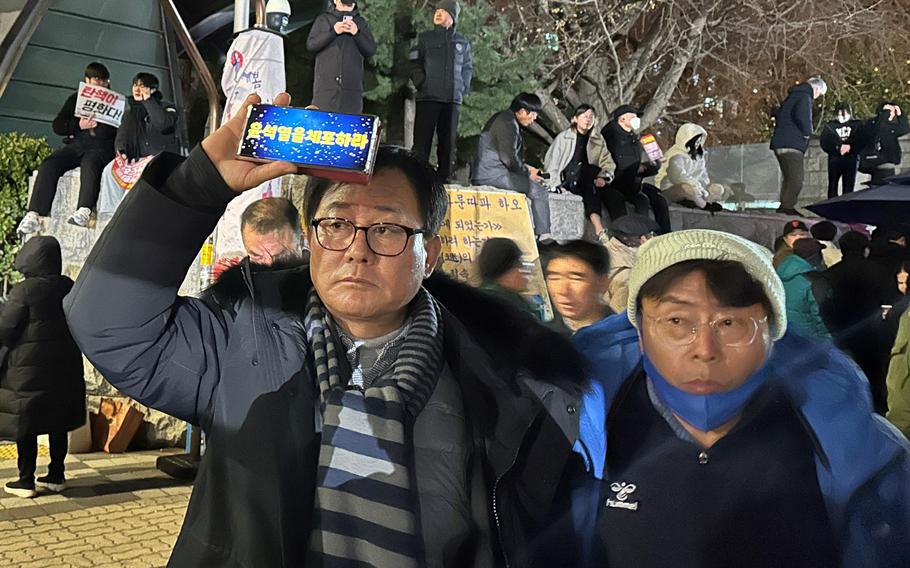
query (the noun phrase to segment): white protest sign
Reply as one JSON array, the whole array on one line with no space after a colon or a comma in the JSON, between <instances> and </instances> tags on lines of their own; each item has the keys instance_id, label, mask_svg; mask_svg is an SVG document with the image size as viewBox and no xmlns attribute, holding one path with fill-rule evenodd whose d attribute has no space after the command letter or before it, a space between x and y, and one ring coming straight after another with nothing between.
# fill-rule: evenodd
<instances>
[{"instance_id":1,"label":"white protest sign","mask_svg":"<svg viewBox=\"0 0 910 568\"><path fill-rule=\"evenodd\" d=\"M80 82L75 110L75 116L81 118L90 118L100 123L116 127L120 126L125 110L125 97L119 93L103 87Z\"/></svg>"}]
</instances>

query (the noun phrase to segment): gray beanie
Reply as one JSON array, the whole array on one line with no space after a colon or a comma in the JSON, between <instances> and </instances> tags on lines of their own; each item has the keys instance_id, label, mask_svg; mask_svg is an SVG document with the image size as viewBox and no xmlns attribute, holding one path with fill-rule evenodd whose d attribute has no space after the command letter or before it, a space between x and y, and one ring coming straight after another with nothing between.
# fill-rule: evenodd
<instances>
[{"instance_id":1,"label":"gray beanie","mask_svg":"<svg viewBox=\"0 0 910 568\"><path fill-rule=\"evenodd\" d=\"M694 229L671 233L651 239L640 247L629 277L627 316L633 326L638 327L637 311L639 291L648 280L663 270L681 262L692 260L718 260L739 262L744 268L763 288L772 306L771 338L776 341L783 336L787 326L785 296L783 284L772 265L772 256L769 250L737 235L713 230Z\"/></svg>"},{"instance_id":2,"label":"gray beanie","mask_svg":"<svg viewBox=\"0 0 910 568\"><path fill-rule=\"evenodd\" d=\"M437 9L442 9L448 12L451 16L454 22L457 24L458 19L461 9L459 3L455 0L439 0L436 4Z\"/></svg>"}]
</instances>

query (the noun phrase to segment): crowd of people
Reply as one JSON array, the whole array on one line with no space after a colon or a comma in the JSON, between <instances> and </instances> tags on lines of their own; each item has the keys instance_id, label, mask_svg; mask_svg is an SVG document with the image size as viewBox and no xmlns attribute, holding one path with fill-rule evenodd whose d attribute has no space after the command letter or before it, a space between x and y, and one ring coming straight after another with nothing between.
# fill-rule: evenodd
<instances>
[{"instance_id":1,"label":"crowd of people","mask_svg":"<svg viewBox=\"0 0 910 568\"><path fill-rule=\"evenodd\" d=\"M381 144L371 179L361 184L311 177L300 212L283 197L257 200L242 213L240 230L246 255L222 266L214 285L197 298L178 295L182 280L231 200L262 183L298 171L290 162L253 163L236 157L247 105L183 157L165 151L171 138L159 128L173 111L154 96L154 76L136 76L126 137L93 123L60 127L75 143L55 153L42 175L49 181L65 158L102 166L116 151L127 159L158 152L95 246L75 283L61 275L60 246L52 237L33 237L16 260L25 277L0 312L0 343L9 348L0 379L0 435L18 440L20 477L4 489L22 497L64 489L65 433L85 417L80 351L119 392L204 429L207 446L170 563L176 566L693 566L910 566L910 302L905 301L910 254L904 233L881 226L870 235L827 222L786 221L773 251L731 233L704 229L671 231L668 202L715 211L726 190L706 175L704 128L685 123L661 161L642 146L639 109L623 104L598 131L596 109L580 104L547 153L542 171L524 162L522 130L537 121L541 100L522 92L483 126L471 181L527 194L554 319L545 323L525 297L534 265L510 238L487 239L476 257L476 288L439 274L454 132L473 69L469 41L455 31L459 4L443 0L434 13L435 29L420 36L410 56L421 124L414 151ZM356 113L362 109L362 63L376 49L369 28L353 0L337 0L314 24L307 46L318 54L314 103L322 108ZM555 243L549 224L549 195L555 191L579 195L596 238ZM794 208L801 172L787 131L772 142L784 175L782 211ZM778 129L823 93L823 81L794 88L778 115ZM52 434L48 475L35 479L35 435ZM889 103L871 123L881 132L899 133L901 108ZM851 137L854 124L835 150L841 158L860 151ZM107 72L89 65L85 82L107 85ZM427 161L434 132L439 150L437 169ZM35 356L39 343L54 344L55 358ZM45 423L42 413L51 407L68 411ZM838 158L833 168L848 178L850 166ZM281 92L273 104L289 106L291 97Z\"/></svg>"}]
</instances>

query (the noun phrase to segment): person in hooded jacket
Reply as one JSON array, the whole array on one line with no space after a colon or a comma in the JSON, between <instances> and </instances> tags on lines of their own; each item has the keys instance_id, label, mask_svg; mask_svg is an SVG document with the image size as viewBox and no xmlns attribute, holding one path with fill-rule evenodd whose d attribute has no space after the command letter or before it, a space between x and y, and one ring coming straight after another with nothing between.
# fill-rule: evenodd
<instances>
[{"instance_id":1,"label":"person in hooded jacket","mask_svg":"<svg viewBox=\"0 0 910 568\"><path fill-rule=\"evenodd\" d=\"M854 189L862 146L861 139L862 122L854 118L851 105L846 102L838 102L835 108L836 118L828 122L823 129L820 138L821 149L828 155L828 199L838 196L838 186L842 187L842 193L851 193Z\"/></svg>"},{"instance_id":2,"label":"person in hooded jacket","mask_svg":"<svg viewBox=\"0 0 910 568\"><path fill-rule=\"evenodd\" d=\"M307 39L307 49L316 55L312 104L322 111L360 114L363 108L363 61L376 53L376 44L369 26L359 11L355 0L334 0L327 11L316 18Z\"/></svg>"},{"instance_id":3,"label":"person in hooded jacket","mask_svg":"<svg viewBox=\"0 0 910 568\"><path fill-rule=\"evenodd\" d=\"M128 106L116 137L114 146L117 157L124 163L165 152L179 153L180 149L176 128L179 116L174 105L164 100L159 90L159 80L154 74L141 72L134 77L131 89L131 97L127 98ZM102 176L102 183L98 203L98 214L110 214L115 211L126 192L112 177L113 161L106 166Z\"/></svg>"},{"instance_id":4,"label":"person in hooded jacket","mask_svg":"<svg viewBox=\"0 0 910 568\"><path fill-rule=\"evenodd\" d=\"M671 230L668 202L666 198L658 188L651 184L643 182L644 178L657 174L661 164L649 160L640 142L640 138L637 132L641 127L640 110L630 105L621 105L612 113L612 119L600 130L616 167L612 181L602 190L601 195L610 216L614 221L627 213L626 202L633 204L637 214L647 215L650 209L663 234Z\"/></svg>"},{"instance_id":5,"label":"person in hooded jacket","mask_svg":"<svg viewBox=\"0 0 910 568\"><path fill-rule=\"evenodd\" d=\"M515 308L470 287L433 274L442 246L437 234L448 206L446 192L427 163L399 147L378 147L373 177L366 185L316 178L306 187L305 209L311 253L308 265L279 268L255 266L246 259L226 273L206 300L177 295L185 273L230 201L240 192L297 169L288 162L254 164L235 157L246 108L261 99L251 94L240 111L184 159L168 154L157 157L125 200L90 254L66 303L68 323L88 359L124 394L203 428L208 440L183 525L170 560L172 566L288 567L311 566L441 567L527 565L529 550L549 525L557 478L577 436L577 406L584 380L582 362L569 343ZM281 92L274 104L288 106L291 97Z\"/></svg>"},{"instance_id":6,"label":"person in hooded jacket","mask_svg":"<svg viewBox=\"0 0 910 568\"><path fill-rule=\"evenodd\" d=\"M788 322L795 330L815 338L828 340L832 338L821 312L821 305L828 305L827 299L828 293L820 272L824 267L821 253L823 245L811 238L803 238L793 242L793 253L777 266L776 270L782 281L786 295L786 305Z\"/></svg>"},{"instance_id":7,"label":"person in hooded jacket","mask_svg":"<svg viewBox=\"0 0 910 568\"><path fill-rule=\"evenodd\" d=\"M706 163L704 145L708 133L700 125L685 122L677 131L674 145L665 153L660 170L654 179L654 183L661 189L669 200L683 205L705 209L711 211L718 211L722 209L718 202L724 197L725 189L721 184L710 182Z\"/></svg>"},{"instance_id":8,"label":"person in hooded jacket","mask_svg":"<svg viewBox=\"0 0 910 568\"><path fill-rule=\"evenodd\" d=\"M876 116L866 121L862 132L863 148L859 164L859 170L872 176L868 186L882 185L887 178L895 175L896 168L901 162L902 153L899 138L910 133L910 122L900 106L892 102L882 101L876 109Z\"/></svg>"},{"instance_id":9,"label":"person in hooded jacket","mask_svg":"<svg viewBox=\"0 0 910 568\"><path fill-rule=\"evenodd\" d=\"M556 136L547 151L544 161L544 171L551 173L547 183L552 189L565 190L582 197L585 215L592 225L596 235L600 236L604 231L602 212L603 205L599 195L612 178L615 165L603 138L596 128L596 114L592 105L582 104L574 109L570 127Z\"/></svg>"},{"instance_id":10,"label":"person in hooded jacket","mask_svg":"<svg viewBox=\"0 0 910 568\"><path fill-rule=\"evenodd\" d=\"M780 198L780 205L777 212L789 215L800 215L796 208L798 198L803 186L805 166L804 159L813 129L813 100L826 93L827 85L821 78L813 77L804 83L791 87L786 98L775 113L775 124L770 146L778 161L782 176Z\"/></svg>"},{"instance_id":11,"label":"person in hooded jacket","mask_svg":"<svg viewBox=\"0 0 910 568\"><path fill-rule=\"evenodd\" d=\"M588 483L577 483L571 496L576 546L582 557L573 566L698 567L893 567L910 565L910 443L891 425L871 411L868 384L852 362L828 344L788 332L783 285L771 267L769 251L735 235L707 230L688 230L657 237L643 246L631 278L628 310L577 332L572 341L589 360L591 383L584 396L576 451Z\"/></svg>"},{"instance_id":12,"label":"person in hooded jacket","mask_svg":"<svg viewBox=\"0 0 910 568\"><path fill-rule=\"evenodd\" d=\"M0 344L8 350L0 370L0 439L13 439L17 443L19 479L5 484L6 493L28 498L36 496L38 487L58 493L66 488L64 460L68 449L68 432L84 426L86 418L86 406L82 356L68 329L63 310L63 300L73 286L73 280L61 274L62 266L60 245L54 237L37 235L26 242L15 258L14 268L26 278L13 287L6 302L0 310ZM43 434L49 435L50 457L47 474L36 479L37 437Z\"/></svg>"},{"instance_id":13,"label":"person in hooded jacket","mask_svg":"<svg viewBox=\"0 0 910 568\"><path fill-rule=\"evenodd\" d=\"M408 53L412 66L411 79L417 91L413 152L428 160L431 149L434 132L437 137L437 172L443 183L451 177L454 160L460 109L464 98L470 90L473 74L473 62L470 42L455 30L461 8L456 0L442 0L437 2L433 20L435 29L419 33L415 47Z\"/></svg>"}]
</instances>

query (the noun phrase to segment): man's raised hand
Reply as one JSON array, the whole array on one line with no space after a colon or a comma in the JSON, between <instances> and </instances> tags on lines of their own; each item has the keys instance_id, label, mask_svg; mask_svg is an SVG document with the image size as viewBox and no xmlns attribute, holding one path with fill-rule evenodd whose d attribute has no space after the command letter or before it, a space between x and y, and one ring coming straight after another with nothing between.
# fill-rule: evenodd
<instances>
[{"instance_id":1,"label":"man's raised hand","mask_svg":"<svg viewBox=\"0 0 910 568\"><path fill-rule=\"evenodd\" d=\"M260 164L239 159L236 154L246 124L248 107L261 101L259 95L253 94L248 96L244 103L231 119L202 141L201 146L218 171L225 183L233 190L239 193L258 186L266 181L297 172L295 165L285 161L279 161ZM272 104L279 106L289 106L290 94L282 93L277 96Z\"/></svg>"}]
</instances>

